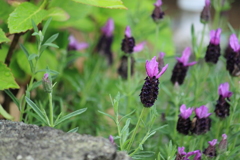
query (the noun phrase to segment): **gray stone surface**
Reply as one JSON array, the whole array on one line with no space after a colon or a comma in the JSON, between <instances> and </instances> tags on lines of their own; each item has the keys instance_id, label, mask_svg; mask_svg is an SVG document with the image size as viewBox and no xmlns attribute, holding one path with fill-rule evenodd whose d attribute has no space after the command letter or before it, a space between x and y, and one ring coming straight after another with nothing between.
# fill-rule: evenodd
<instances>
[{"instance_id":1,"label":"gray stone surface","mask_svg":"<svg viewBox=\"0 0 240 160\"><path fill-rule=\"evenodd\" d=\"M100 137L94 137L87 135L82 135L75 133L66 133L60 130L55 129L48 127L39 127L35 125L28 125L24 123L20 122L15 122L0 120L0 160L132 160L125 152L117 152L116 148L112 145L108 139Z\"/></svg>"}]
</instances>

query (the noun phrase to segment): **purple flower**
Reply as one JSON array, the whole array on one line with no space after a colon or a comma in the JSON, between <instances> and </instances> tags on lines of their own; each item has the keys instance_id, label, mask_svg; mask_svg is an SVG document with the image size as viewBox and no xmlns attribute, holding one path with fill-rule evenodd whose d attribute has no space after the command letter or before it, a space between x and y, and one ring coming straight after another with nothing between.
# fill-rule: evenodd
<instances>
[{"instance_id":1,"label":"purple flower","mask_svg":"<svg viewBox=\"0 0 240 160\"><path fill-rule=\"evenodd\" d=\"M210 0L205 0L205 6L208 7L210 6Z\"/></svg>"},{"instance_id":2,"label":"purple flower","mask_svg":"<svg viewBox=\"0 0 240 160\"><path fill-rule=\"evenodd\" d=\"M215 45L219 45L220 41L221 30L222 32L221 28L218 28L215 32L215 30L210 31L210 43L214 44Z\"/></svg>"},{"instance_id":3,"label":"purple flower","mask_svg":"<svg viewBox=\"0 0 240 160\"><path fill-rule=\"evenodd\" d=\"M146 43L147 42L142 42L134 46L133 51L134 52L139 52L143 50Z\"/></svg>"},{"instance_id":4,"label":"purple flower","mask_svg":"<svg viewBox=\"0 0 240 160\"><path fill-rule=\"evenodd\" d=\"M220 84L218 90L218 94L225 98L227 98L231 97L233 93L229 91L229 83L227 82Z\"/></svg>"},{"instance_id":5,"label":"purple flower","mask_svg":"<svg viewBox=\"0 0 240 160\"><path fill-rule=\"evenodd\" d=\"M237 36L234 34L232 34L229 39L229 44L233 50L234 52L238 52L240 50L240 46Z\"/></svg>"},{"instance_id":6,"label":"purple flower","mask_svg":"<svg viewBox=\"0 0 240 160\"><path fill-rule=\"evenodd\" d=\"M188 152L186 156L186 160L190 160L187 158L193 155L195 155L194 160L201 160L201 151L199 150L195 150L197 151Z\"/></svg>"},{"instance_id":7,"label":"purple flower","mask_svg":"<svg viewBox=\"0 0 240 160\"><path fill-rule=\"evenodd\" d=\"M75 40L75 37L71 35L70 34L69 39L68 50L81 50L87 48L89 46L88 43L82 42L78 42L76 38Z\"/></svg>"},{"instance_id":8,"label":"purple flower","mask_svg":"<svg viewBox=\"0 0 240 160\"><path fill-rule=\"evenodd\" d=\"M182 64L185 66L191 66L197 63L198 62L194 62L188 63L188 59L189 60L191 53L191 49L192 48L189 47L185 48L185 49L182 54L182 57L180 58L178 57L176 58L178 62L184 63Z\"/></svg>"},{"instance_id":9,"label":"purple flower","mask_svg":"<svg viewBox=\"0 0 240 160\"><path fill-rule=\"evenodd\" d=\"M162 5L162 0L157 0L154 4L154 6L159 7Z\"/></svg>"},{"instance_id":10,"label":"purple flower","mask_svg":"<svg viewBox=\"0 0 240 160\"><path fill-rule=\"evenodd\" d=\"M125 30L125 36L129 38L132 37L131 34L131 30L129 26L127 26Z\"/></svg>"},{"instance_id":11,"label":"purple flower","mask_svg":"<svg viewBox=\"0 0 240 160\"><path fill-rule=\"evenodd\" d=\"M203 105L203 106L200 107L195 109L195 112L198 118L200 118L200 119L209 117L211 114L212 113L208 113L208 108Z\"/></svg>"},{"instance_id":12,"label":"purple flower","mask_svg":"<svg viewBox=\"0 0 240 160\"><path fill-rule=\"evenodd\" d=\"M45 80L48 80L49 74L47 73L45 73L43 79L43 80L47 81Z\"/></svg>"},{"instance_id":13,"label":"purple flower","mask_svg":"<svg viewBox=\"0 0 240 160\"><path fill-rule=\"evenodd\" d=\"M112 135L109 136L109 141L113 144L115 144L114 139Z\"/></svg>"},{"instance_id":14,"label":"purple flower","mask_svg":"<svg viewBox=\"0 0 240 160\"><path fill-rule=\"evenodd\" d=\"M227 135L226 134L222 134L222 139L225 140L227 139Z\"/></svg>"},{"instance_id":15,"label":"purple flower","mask_svg":"<svg viewBox=\"0 0 240 160\"><path fill-rule=\"evenodd\" d=\"M214 146L216 145L217 141L217 139L213 139L213 140L208 142L209 145Z\"/></svg>"},{"instance_id":16,"label":"purple flower","mask_svg":"<svg viewBox=\"0 0 240 160\"><path fill-rule=\"evenodd\" d=\"M185 149L185 147L178 147L178 154L182 155L186 155L186 152L184 151Z\"/></svg>"},{"instance_id":17,"label":"purple flower","mask_svg":"<svg viewBox=\"0 0 240 160\"><path fill-rule=\"evenodd\" d=\"M181 104L180 111L180 116L185 119L189 118L191 116L193 109L194 108L189 108L187 109L185 104L183 104L182 106Z\"/></svg>"},{"instance_id":18,"label":"purple flower","mask_svg":"<svg viewBox=\"0 0 240 160\"><path fill-rule=\"evenodd\" d=\"M154 76L158 79L167 69L168 68L168 64L164 66L160 72L159 71L158 66L158 62L156 60L156 56L155 56L151 59L153 60L148 61L147 59L146 64L146 66L145 66L147 74L150 78L154 77Z\"/></svg>"},{"instance_id":19,"label":"purple flower","mask_svg":"<svg viewBox=\"0 0 240 160\"><path fill-rule=\"evenodd\" d=\"M114 21L110 18L109 18L105 25L105 26L102 27L101 30L105 36L106 35L107 37L111 37L113 33L114 29Z\"/></svg>"}]
</instances>

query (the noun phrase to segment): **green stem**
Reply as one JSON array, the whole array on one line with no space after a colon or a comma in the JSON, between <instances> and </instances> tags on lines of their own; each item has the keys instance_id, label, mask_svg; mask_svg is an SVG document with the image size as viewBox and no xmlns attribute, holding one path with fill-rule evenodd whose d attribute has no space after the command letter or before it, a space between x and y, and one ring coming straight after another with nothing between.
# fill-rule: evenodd
<instances>
[{"instance_id":1,"label":"green stem","mask_svg":"<svg viewBox=\"0 0 240 160\"><path fill-rule=\"evenodd\" d=\"M143 114L147 108L143 107L143 108L140 115L137 123L132 135L130 139L130 141L128 145L127 150L129 151L135 138L138 128L139 128L140 122L143 116Z\"/></svg>"},{"instance_id":2,"label":"green stem","mask_svg":"<svg viewBox=\"0 0 240 160\"><path fill-rule=\"evenodd\" d=\"M202 46L204 38L206 28L206 24L204 24L204 25L201 36L200 45L199 50L198 48L198 53L196 59L197 57L197 61L201 56L202 50Z\"/></svg>"},{"instance_id":3,"label":"green stem","mask_svg":"<svg viewBox=\"0 0 240 160\"><path fill-rule=\"evenodd\" d=\"M159 36L159 31L160 25L158 24L160 23L156 24L156 37L155 41L156 45L154 55L155 53L156 51L157 53L158 47L157 49Z\"/></svg>"},{"instance_id":4,"label":"green stem","mask_svg":"<svg viewBox=\"0 0 240 160\"><path fill-rule=\"evenodd\" d=\"M53 120L53 111L52 98L52 93L50 93L48 94L49 100L49 111L50 123L50 127L54 127Z\"/></svg>"},{"instance_id":5,"label":"green stem","mask_svg":"<svg viewBox=\"0 0 240 160\"><path fill-rule=\"evenodd\" d=\"M128 65L127 72L127 76L128 84L130 84L131 78L131 56L129 55L127 55L128 59L127 57L127 65L128 63L127 67Z\"/></svg>"},{"instance_id":6,"label":"green stem","mask_svg":"<svg viewBox=\"0 0 240 160\"><path fill-rule=\"evenodd\" d=\"M118 119L118 113L116 113L116 121L115 119L116 123L118 132L118 135L120 138L119 142L120 140L120 148L121 152L123 149L122 142L122 138L120 126Z\"/></svg>"}]
</instances>

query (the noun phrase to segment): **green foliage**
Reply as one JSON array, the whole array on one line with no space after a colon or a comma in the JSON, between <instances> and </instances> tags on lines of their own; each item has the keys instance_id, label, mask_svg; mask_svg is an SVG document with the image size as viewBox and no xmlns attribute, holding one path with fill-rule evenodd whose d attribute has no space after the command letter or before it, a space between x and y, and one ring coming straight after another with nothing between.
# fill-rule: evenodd
<instances>
[{"instance_id":1,"label":"green foliage","mask_svg":"<svg viewBox=\"0 0 240 160\"><path fill-rule=\"evenodd\" d=\"M32 28L32 25L31 20L34 20L36 24L38 24L44 19L47 14L47 13L43 8L43 6L38 7L29 2L25 2L23 3L22 3L18 6L16 8L10 15L8 19L8 25L10 33L17 33L24 32Z\"/></svg>"},{"instance_id":2,"label":"green foliage","mask_svg":"<svg viewBox=\"0 0 240 160\"><path fill-rule=\"evenodd\" d=\"M13 88L11 89L19 88L19 86L14 79L13 74L12 75L11 71L4 63L0 62L0 76L1 74L0 81L0 90L8 89Z\"/></svg>"},{"instance_id":3,"label":"green foliage","mask_svg":"<svg viewBox=\"0 0 240 160\"><path fill-rule=\"evenodd\" d=\"M0 44L4 42L9 42L10 40L6 37L4 32L3 32L1 28L0 29Z\"/></svg>"},{"instance_id":4,"label":"green foliage","mask_svg":"<svg viewBox=\"0 0 240 160\"><path fill-rule=\"evenodd\" d=\"M5 118L9 120L13 120L15 118L13 117L3 109L2 105L0 103L0 115L1 115Z\"/></svg>"},{"instance_id":5,"label":"green foliage","mask_svg":"<svg viewBox=\"0 0 240 160\"><path fill-rule=\"evenodd\" d=\"M95 6L100 7L114 9L127 9L123 4L121 0L73 0L79 3L81 3Z\"/></svg>"}]
</instances>

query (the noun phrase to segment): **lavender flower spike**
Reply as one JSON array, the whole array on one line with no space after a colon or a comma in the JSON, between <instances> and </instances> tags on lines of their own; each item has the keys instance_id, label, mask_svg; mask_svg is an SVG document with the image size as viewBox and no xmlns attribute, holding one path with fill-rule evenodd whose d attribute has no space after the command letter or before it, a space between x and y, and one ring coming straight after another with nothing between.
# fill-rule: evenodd
<instances>
[{"instance_id":1,"label":"lavender flower spike","mask_svg":"<svg viewBox=\"0 0 240 160\"><path fill-rule=\"evenodd\" d=\"M178 147L178 152L176 157L175 160L187 160L186 157L185 157L187 153L184 151L185 147Z\"/></svg>"},{"instance_id":2,"label":"lavender flower spike","mask_svg":"<svg viewBox=\"0 0 240 160\"><path fill-rule=\"evenodd\" d=\"M231 97L233 93L229 91L229 83L227 82L220 84L218 90L218 94L224 98L230 98Z\"/></svg>"},{"instance_id":3,"label":"lavender flower spike","mask_svg":"<svg viewBox=\"0 0 240 160\"><path fill-rule=\"evenodd\" d=\"M194 108L189 108L187 109L185 104L183 104L180 108L180 116L185 119L189 118L191 116L193 109Z\"/></svg>"},{"instance_id":4,"label":"lavender flower spike","mask_svg":"<svg viewBox=\"0 0 240 160\"><path fill-rule=\"evenodd\" d=\"M195 155L194 160L201 160L201 151L199 150L195 150L197 151L188 152L186 155L186 159L183 160L190 160L187 158L191 156L194 155Z\"/></svg>"},{"instance_id":5,"label":"lavender flower spike","mask_svg":"<svg viewBox=\"0 0 240 160\"><path fill-rule=\"evenodd\" d=\"M153 4L157 7L160 7L162 4L162 0L158 0Z\"/></svg>"},{"instance_id":6,"label":"lavender flower spike","mask_svg":"<svg viewBox=\"0 0 240 160\"><path fill-rule=\"evenodd\" d=\"M146 43L147 42L142 42L134 46L133 51L134 52L139 52L143 50Z\"/></svg>"},{"instance_id":7,"label":"lavender flower spike","mask_svg":"<svg viewBox=\"0 0 240 160\"><path fill-rule=\"evenodd\" d=\"M214 146L216 145L217 141L217 139L213 139L213 140L208 142L209 145Z\"/></svg>"},{"instance_id":8,"label":"lavender flower spike","mask_svg":"<svg viewBox=\"0 0 240 160\"><path fill-rule=\"evenodd\" d=\"M225 140L227 139L227 135L226 134L222 134L222 139Z\"/></svg>"},{"instance_id":9,"label":"lavender flower spike","mask_svg":"<svg viewBox=\"0 0 240 160\"><path fill-rule=\"evenodd\" d=\"M185 149L185 147L178 147L178 154L182 155L186 155L186 152L184 151Z\"/></svg>"},{"instance_id":10,"label":"lavender flower spike","mask_svg":"<svg viewBox=\"0 0 240 160\"><path fill-rule=\"evenodd\" d=\"M112 135L109 136L109 140L112 144L116 144L114 142L114 139Z\"/></svg>"},{"instance_id":11,"label":"lavender flower spike","mask_svg":"<svg viewBox=\"0 0 240 160\"><path fill-rule=\"evenodd\" d=\"M175 59L179 60L177 61L183 63L184 66L191 66L197 63L198 62L194 62L188 63L189 58L190 58L191 53L191 49L192 48L189 47L185 48L185 49L182 54L182 57L180 58L178 57Z\"/></svg>"},{"instance_id":12,"label":"lavender flower spike","mask_svg":"<svg viewBox=\"0 0 240 160\"><path fill-rule=\"evenodd\" d=\"M221 30L222 32L221 28L217 29L216 31L214 30L210 31L210 42L215 45L219 45L220 41Z\"/></svg>"},{"instance_id":13,"label":"lavender flower spike","mask_svg":"<svg viewBox=\"0 0 240 160\"><path fill-rule=\"evenodd\" d=\"M230 37L229 41L229 45L230 45L234 52L238 52L240 50L240 46L237 36L234 34L233 33Z\"/></svg>"},{"instance_id":14,"label":"lavender flower spike","mask_svg":"<svg viewBox=\"0 0 240 160\"><path fill-rule=\"evenodd\" d=\"M200 107L195 109L195 112L198 118L200 118L200 119L209 117L211 114L212 113L208 113L208 108L206 106L202 106Z\"/></svg>"},{"instance_id":15,"label":"lavender flower spike","mask_svg":"<svg viewBox=\"0 0 240 160\"><path fill-rule=\"evenodd\" d=\"M70 35L68 39L69 39L68 50L82 50L88 47L89 46L88 43L82 42L83 43L79 42L78 42L77 38L76 40L74 36Z\"/></svg>"},{"instance_id":16,"label":"lavender flower spike","mask_svg":"<svg viewBox=\"0 0 240 160\"><path fill-rule=\"evenodd\" d=\"M222 134L222 140L220 142L218 147L219 147L220 152L224 152L227 148L227 135L226 134Z\"/></svg>"},{"instance_id":17,"label":"lavender flower spike","mask_svg":"<svg viewBox=\"0 0 240 160\"><path fill-rule=\"evenodd\" d=\"M145 66L147 74L150 78L153 78L154 76L158 79L167 69L168 68L168 64L164 66L160 72L159 73L158 66L158 62L156 61L156 57L154 56L151 61L146 60L148 61L146 61L146 66Z\"/></svg>"},{"instance_id":18,"label":"lavender flower spike","mask_svg":"<svg viewBox=\"0 0 240 160\"><path fill-rule=\"evenodd\" d=\"M108 20L105 25L105 26L102 27L101 30L105 36L106 34L107 37L111 37L113 33L114 29L114 22L111 18L109 19Z\"/></svg>"}]
</instances>

